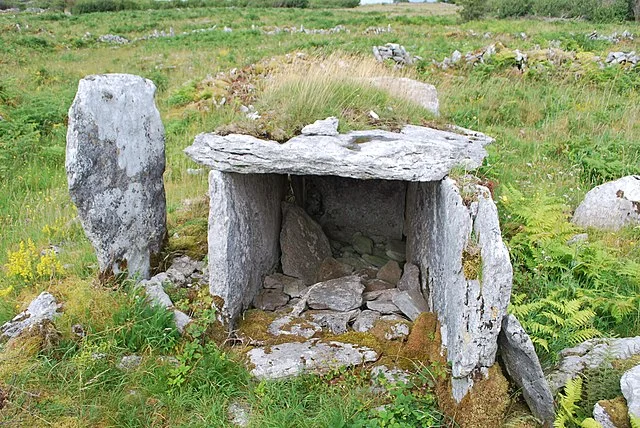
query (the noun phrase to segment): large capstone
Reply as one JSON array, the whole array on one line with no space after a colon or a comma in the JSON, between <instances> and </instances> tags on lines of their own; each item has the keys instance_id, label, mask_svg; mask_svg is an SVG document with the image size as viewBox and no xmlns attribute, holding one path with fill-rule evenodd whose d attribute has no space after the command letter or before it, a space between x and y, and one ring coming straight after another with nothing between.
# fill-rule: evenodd
<instances>
[{"instance_id":1,"label":"large capstone","mask_svg":"<svg viewBox=\"0 0 640 428\"><path fill-rule=\"evenodd\" d=\"M590 190L576 210L572 222L583 227L591 227L609 230L617 230L625 226L640 224L640 175L633 175L621 178L617 180L605 183Z\"/></svg>"},{"instance_id":2,"label":"large capstone","mask_svg":"<svg viewBox=\"0 0 640 428\"><path fill-rule=\"evenodd\" d=\"M215 302L222 316L220 320L233 326L241 313L249 307L261 288L265 277L274 272L280 258L279 241L281 222L281 202L284 196L284 177L277 175L261 175L227 174L212 170L209 175L210 210L208 239L209 251L210 293L222 299Z\"/></svg>"},{"instance_id":3,"label":"large capstone","mask_svg":"<svg viewBox=\"0 0 640 428\"><path fill-rule=\"evenodd\" d=\"M154 104L155 85L150 81L138 76L123 74L90 75L80 81L77 93L69 112L66 154L66 167L69 190L83 227L96 252L101 274L104 278L127 270L130 276L149 278L154 259L160 252L167 235L165 197L163 175L165 167L164 130L158 110Z\"/></svg>"},{"instance_id":4,"label":"large capstone","mask_svg":"<svg viewBox=\"0 0 640 428\"><path fill-rule=\"evenodd\" d=\"M497 340L510 298L512 282L512 269L507 248L502 240L496 207L491 197L489 190L472 182L459 184L454 180L447 178L440 182L420 183L409 183L407 199L407 218L405 226L407 237L407 261L419 266L421 272L429 274L421 277L421 288L432 311L436 313L441 326L441 334L452 369L454 398L460 402L472 386L474 375L494 364L497 350ZM461 197L462 190L466 198Z\"/></svg>"}]
</instances>

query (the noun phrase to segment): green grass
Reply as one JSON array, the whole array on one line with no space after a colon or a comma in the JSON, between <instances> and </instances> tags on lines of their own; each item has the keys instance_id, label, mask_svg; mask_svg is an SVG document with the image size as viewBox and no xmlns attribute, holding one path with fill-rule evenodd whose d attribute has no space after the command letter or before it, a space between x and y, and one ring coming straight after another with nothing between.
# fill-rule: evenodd
<instances>
[{"instance_id":1,"label":"green grass","mask_svg":"<svg viewBox=\"0 0 640 428\"><path fill-rule=\"evenodd\" d=\"M59 425L64 426L227 426L227 403L237 399L253 410L252 426L377 426L392 419L438 416L430 397L415 389L372 400L366 391L369 379L358 371L272 383L255 382L232 353L201 337L176 339L168 314L149 309L127 291L95 287L96 261L67 194L64 166L66 114L81 78L92 73L123 72L147 76L158 85L157 103L166 128L167 169L165 173L170 231L184 238L171 241L171 253L203 254L203 218L182 209L183 201L206 194L206 174L191 177L185 171L196 166L182 153L197 133L231 126L282 140L296 133L304 124L333 115L340 117L342 130L376 126L393 129L403 123L433 123L434 119L423 109L362 85L335 66L337 57L360 65L357 75L394 74L390 67L367 63L372 46L396 41L424 59L404 74L437 85L442 116L436 121L470 127L497 137L479 174L493 185L504 233L514 264L514 294L520 310L539 301L546 306L526 320L545 364L553 363L556 351L577 341L586 327L605 335L640 335L640 228L629 228L617 233L589 231L589 242L573 248L566 240L583 230L569 225L571 213L593 185L639 171L640 159L640 69L601 68L576 59L557 66L542 60L521 74L507 57L497 57L483 65L442 70L430 65L459 49L463 54L499 41L507 50L532 50L558 40L562 48L586 55L606 56L610 50L640 51L638 39L614 45L585 37L594 29L603 34L640 31L638 23L598 24L577 21L495 20L461 23L445 5L394 5L335 10L193 8L66 15L59 13L0 15L0 147L0 266L6 266L9 254L31 238L38 251L55 244L66 273L52 278L25 281L0 268L0 323L11 318L42 290L49 290L65 303L64 315L55 322L63 337L53 349L0 349L0 388L9 387L11 406L0 411L0 424L7 421L29 426ZM221 108L210 107L214 92L201 82L237 67L257 87L254 94L233 93L237 79L222 86L228 102ZM112 46L96 42L97 35L113 33L131 40L172 27L178 36ZM301 27L319 29L345 25L351 32L328 35L289 34L263 35L260 28ZM326 73L290 63L283 55L303 52L309 61L327 61L334 66ZM563 324L556 317L576 301L595 315ZM143 364L128 373L114 367L121 356L133 352L143 355ZM238 107L251 102L264 118L255 122L244 119ZM189 367L182 375L157 357L175 355ZM265 80L252 63L281 72L279 80ZM362 34L367 27L385 27L390 24L394 32L380 35ZM78 322L89 332L84 340L73 336L69 329ZM404 414L411 405L435 411L426 416ZM381 403L396 403L386 415L372 410ZM91 360L91 353L106 353L106 359ZM377 111L382 120L372 121L368 110ZM535 323L552 325L551 330L536 329ZM217 31L190 33L217 25ZM198 342L198 358L188 350Z\"/></svg>"}]
</instances>

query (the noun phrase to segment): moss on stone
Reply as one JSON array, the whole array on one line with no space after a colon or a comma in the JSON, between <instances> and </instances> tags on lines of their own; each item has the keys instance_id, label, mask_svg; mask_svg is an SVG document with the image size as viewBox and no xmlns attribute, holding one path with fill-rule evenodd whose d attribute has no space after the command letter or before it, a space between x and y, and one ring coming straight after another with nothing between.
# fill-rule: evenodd
<instances>
[{"instance_id":1,"label":"moss on stone","mask_svg":"<svg viewBox=\"0 0 640 428\"><path fill-rule=\"evenodd\" d=\"M480 251L471 252L465 249L463 252L462 259L463 271L464 275L467 280L481 280L482 262Z\"/></svg>"},{"instance_id":2,"label":"moss on stone","mask_svg":"<svg viewBox=\"0 0 640 428\"><path fill-rule=\"evenodd\" d=\"M624 397L621 396L614 399L608 400L603 400L598 402L604 409L609 416L614 425L618 428L631 428L630 420L628 414L628 409L626 401Z\"/></svg>"}]
</instances>

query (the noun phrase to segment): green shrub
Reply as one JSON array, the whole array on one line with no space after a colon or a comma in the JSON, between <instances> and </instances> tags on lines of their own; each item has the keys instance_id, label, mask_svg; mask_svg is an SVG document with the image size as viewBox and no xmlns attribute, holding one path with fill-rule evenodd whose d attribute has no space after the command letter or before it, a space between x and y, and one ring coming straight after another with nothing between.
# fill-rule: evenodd
<instances>
[{"instance_id":1,"label":"green shrub","mask_svg":"<svg viewBox=\"0 0 640 428\"><path fill-rule=\"evenodd\" d=\"M488 11L488 4L487 0L460 0L456 3L463 7L461 11L459 12L461 17L464 21L478 20L484 17Z\"/></svg>"},{"instance_id":2,"label":"green shrub","mask_svg":"<svg viewBox=\"0 0 640 428\"><path fill-rule=\"evenodd\" d=\"M360 0L309 0L309 8L354 8L360 6Z\"/></svg>"},{"instance_id":3,"label":"green shrub","mask_svg":"<svg viewBox=\"0 0 640 428\"><path fill-rule=\"evenodd\" d=\"M532 13L533 5L533 0L496 0L492 6L495 10L499 18L516 17L520 17L528 15Z\"/></svg>"},{"instance_id":4,"label":"green shrub","mask_svg":"<svg viewBox=\"0 0 640 428\"><path fill-rule=\"evenodd\" d=\"M139 9L141 5L131 0L80 0L75 3L72 9L73 14L78 14L100 12L108 12Z\"/></svg>"}]
</instances>

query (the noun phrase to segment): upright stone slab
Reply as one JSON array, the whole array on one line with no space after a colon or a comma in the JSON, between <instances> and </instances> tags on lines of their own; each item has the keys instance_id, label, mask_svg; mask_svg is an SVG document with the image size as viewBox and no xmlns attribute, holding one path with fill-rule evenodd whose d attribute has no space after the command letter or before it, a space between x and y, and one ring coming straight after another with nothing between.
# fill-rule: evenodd
<instances>
[{"instance_id":1,"label":"upright stone slab","mask_svg":"<svg viewBox=\"0 0 640 428\"><path fill-rule=\"evenodd\" d=\"M496 207L487 188L471 184L465 189L465 201L455 181L445 177L441 182L419 183L410 183L408 189L405 231L407 238L407 261L419 266L422 273L421 288L431 308L437 315L441 325L442 340L447 350L448 360L452 363L453 393L455 399L461 401L473 385L473 376L494 365L497 348L497 339L510 297L512 278L512 270L507 249L501 238ZM465 278L465 273L476 271L476 276Z\"/></svg>"},{"instance_id":2,"label":"upright stone slab","mask_svg":"<svg viewBox=\"0 0 640 428\"><path fill-rule=\"evenodd\" d=\"M130 276L149 278L154 257L159 254L166 239L166 212L163 176L165 167L164 130L159 113L154 103L155 85L150 81L138 76L124 74L89 75L79 82L78 91L69 112L66 155L66 167L69 190L83 227L97 254L101 276L106 277L127 270Z\"/></svg>"},{"instance_id":3,"label":"upright stone slab","mask_svg":"<svg viewBox=\"0 0 640 428\"><path fill-rule=\"evenodd\" d=\"M278 244L281 224L281 211L280 204L284 197L285 185L285 176L273 174L240 174L211 171L209 177L210 211L209 217L208 244L210 283L210 293L223 301L216 302L221 315L221 321L233 328L238 316L248 308L262 286L264 277L274 271L279 261L280 255Z\"/></svg>"}]
</instances>

